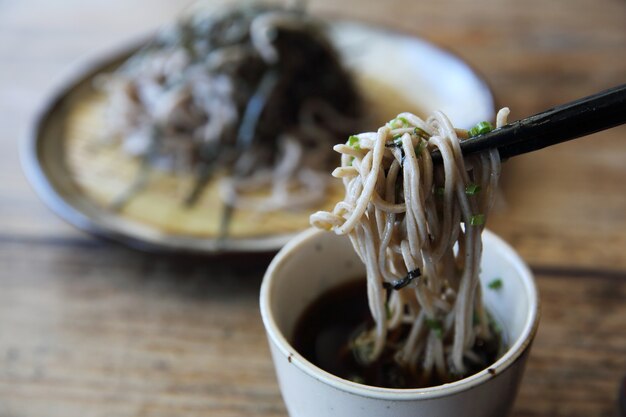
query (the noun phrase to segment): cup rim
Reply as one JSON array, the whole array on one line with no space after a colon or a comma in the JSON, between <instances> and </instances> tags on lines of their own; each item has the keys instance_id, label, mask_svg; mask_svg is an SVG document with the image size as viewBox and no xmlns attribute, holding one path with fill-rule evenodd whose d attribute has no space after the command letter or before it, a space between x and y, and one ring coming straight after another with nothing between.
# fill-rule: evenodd
<instances>
[{"instance_id":1,"label":"cup rim","mask_svg":"<svg viewBox=\"0 0 626 417\"><path fill-rule=\"evenodd\" d=\"M537 331L540 313L538 293L532 273L526 264L510 245L494 233L485 229L482 236L486 245L495 245L504 258L514 267L520 277L529 302L529 312L520 335L512 346L493 364L481 371L458 381L436 386L424 388L398 389L371 386L357 383L336 376L318 367L303 357L289 342L281 332L271 312L272 298L272 280L277 270L281 267L294 251L320 235L329 232L311 228L299 234L284 246L273 259L264 275L260 293L260 310L266 332L271 342L288 358L291 363L310 376L336 389L360 396L386 400L425 400L447 396L471 389L492 379L512 366L529 347Z\"/></svg>"}]
</instances>

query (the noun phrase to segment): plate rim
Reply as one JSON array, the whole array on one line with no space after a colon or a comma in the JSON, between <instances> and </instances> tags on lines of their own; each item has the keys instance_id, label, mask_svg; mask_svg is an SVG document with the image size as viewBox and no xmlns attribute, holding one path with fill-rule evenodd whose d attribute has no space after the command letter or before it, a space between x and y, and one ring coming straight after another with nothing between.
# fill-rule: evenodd
<instances>
[{"instance_id":1,"label":"plate rim","mask_svg":"<svg viewBox=\"0 0 626 417\"><path fill-rule=\"evenodd\" d=\"M274 253L301 231L265 236L221 240L217 238L206 238L165 233L153 227L152 237L140 236L107 224L106 220L94 218L86 214L70 202L60 193L42 165L39 149L45 126L64 101L82 83L100 73L103 68L129 56L156 35L155 30L130 38L122 43L96 51L72 66L49 88L42 103L35 112L25 134L19 141L19 154L20 164L30 186L38 197L53 213L72 226L93 236L110 240L144 252L161 253L216 255L249 253L253 254ZM349 24L376 31L420 41L440 51L468 69L485 93L491 100L491 108L494 113L496 100L492 89L485 77L464 59L452 51L416 34L367 21L353 20L343 18L321 17L325 23L334 25Z\"/></svg>"}]
</instances>

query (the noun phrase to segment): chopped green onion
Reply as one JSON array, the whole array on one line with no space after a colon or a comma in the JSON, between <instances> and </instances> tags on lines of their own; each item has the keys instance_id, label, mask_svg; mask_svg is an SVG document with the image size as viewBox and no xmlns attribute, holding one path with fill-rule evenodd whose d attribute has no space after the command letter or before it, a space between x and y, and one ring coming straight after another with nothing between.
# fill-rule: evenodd
<instances>
[{"instance_id":1,"label":"chopped green onion","mask_svg":"<svg viewBox=\"0 0 626 417\"><path fill-rule=\"evenodd\" d=\"M358 150L359 148L360 150L359 139L357 136L353 135L349 137L348 141L348 145Z\"/></svg>"},{"instance_id":2,"label":"chopped green onion","mask_svg":"<svg viewBox=\"0 0 626 417\"><path fill-rule=\"evenodd\" d=\"M350 157L350 166L353 166L354 159L355 159L354 157Z\"/></svg>"},{"instance_id":3,"label":"chopped green onion","mask_svg":"<svg viewBox=\"0 0 626 417\"><path fill-rule=\"evenodd\" d=\"M473 183L466 186L465 193L468 195L474 195L480 192L481 191L481 187L478 185Z\"/></svg>"},{"instance_id":4,"label":"chopped green onion","mask_svg":"<svg viewBox=\"0 0 626 417\"><path fill-rule=\"evenodd\" d=\"M392 120L388 123L390 127L395 128L404 127L408 127L409 123L407 119L403 117L399 117Z\"/></svg>"},{"instance_id":5,"label":"chopped green onion","mask_svg":"<svg viewBox=\"0 0 626 417\"><path fill-rule=\"evenodd\" d=\"M472 137L488 133L494 129L491 123L487 121L483 121L478 123L468 131L469 136Z\"/></svg>"},{"instance_id":6,"label":"chopped green onion","mask_svg":"<svg viewBox=\"0 0 626 417\"><path fill-rule=\"evenodd\" d=\"M385 146L391 146L401 148L402 146L402 138L403 134L397 134L392 137L393 143L394 144L388 144Z\"/></svg>"},{"instance_id":7,"label":"chopped green onion","mask_svg":"<svg viewBox=\"0 0 626 417\"><path fill-rule=\"evenodd\" d=\"M436 187L435 192L435 194L439 196L443 196L445 193L445 187Z\"/></svg>"},{"instance_id":8,"label":"chopped green onion","mask_svg":"<svg viewBox=\"0 0 626 417\"><path fill-rule=\"evenodd\" d=\"M349 342L349 346L354 356L358 363L363 364L368 363L369 358L373 350L373 344L358 337Z\"/></svg>"},{"instance_id":9,"label":"chopped green onion","mask_svg":"<svg viewBox=\"0 0 626 417\"><path fill-rule=\"evenodd\" d=\"M428 319L428 317L425 321L426 326L430 328L435 334L437 337L442 338L443 336L443 325L441 321L436 319Z\"/></svg>"},{"instance_id":10,"label":"chopped green onion","mask_svg":"<svg viewBox=\"0 0 626 417\"><path fill-rule=\"evenodd\" d=\"M485 222L485 215L483 214L479 214L471 216L470 221L470 225L473 226L479 226L484 224Z\"/></svg>"},{"instance_id":11,"label":"chopped green onion","mask_svg":"<svg viewBox=\"0 0 626 417\"><path fill-rule=\"evenodd\" d=\"M393 142L394 145L399 148L402 148L402 141L399 137L397 140L396 138Z\"/></svg>"},{"instance_id":12,"label":"chopped green onion","mask_svg":"<svg viewBox=\"0 0 626 417\"><path fill-rule=\"evenodd\" d=\"M502 288L503 284L503 282L501 278L497 278L488 283L488 288L495 290Z\"/></svg>"},{"instance_id":13,"label":"chopped green onion","mask_svg":"<svg viewBox=\"0 0 626 417\"><path fill-rule=\"evenodd\" d=\"M419 127L415 127L414 132L414 134L421 137L425 139L428 139L429 136L427 132L420 128Z\"/></svg>"},{"instance_id":14,"label":"chopped green onion","mask_svg":"<svg viewBox=\"0 0 626 417\"><path fill-rule=\"evenodd\" d=\"M427 142L423 140L421 140L417 146L415 148L415 152L417 156L419 156L427 146Z\"/></svg>"},{"instance_id":15,"label":"chopped green onion","mask_svg":"<svg viewBox=\"0 0 626 417\"><path fill-rule=\"evenodd\" d=\"M366 383L365 379L361 376L355 374L348 377L349 380L356 383L361 384L366 384Z\"/></svg>"}]
</instances>

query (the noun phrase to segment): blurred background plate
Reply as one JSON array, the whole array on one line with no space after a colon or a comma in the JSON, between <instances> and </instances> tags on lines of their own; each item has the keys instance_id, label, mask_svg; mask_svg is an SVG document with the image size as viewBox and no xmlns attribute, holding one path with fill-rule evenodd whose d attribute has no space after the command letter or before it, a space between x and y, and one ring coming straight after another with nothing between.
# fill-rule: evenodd
<instances>
[{"instance_id":1,"label":"blurred background plate","mask_svg":"<svg viewBox=\"0 0 626 417\"><path fill-rule=\"evenodd\" d=\"M102 98L93 86L93 80L98 75L112 70L140 46L137 41L122 50L92 62L78 72L53 94L36 119L32 130L21 146L22 165L31 184L44 203L61 217L78 228L102 237L110 238L136 248L153 251L208 253L227 252L269 252L277 250L296 232L307 227L310 210L288 214L273 231L263 230L258 233L234 235L222 240L215 238L216 234L202 232L202 220L212 215L200 207L188 213L178 213L175 218L176 225L159 223L153 219L138 217L124 211L116 212L109 209L85 185L76 167L92 167L92 177L106 182L116 172L97 171L100 156L90 152L86 137L98 131L98 113L102 108ZM494 116L493 97L486 83L465 63L455 56L423 40L388 30L356 22L330 21L329 26L330 33L346 64L355 74L367 100L377 107L376 113L381 115L380 125L402 110L425 115L435 110L443 110L457 127L469 127L480 120L491 120ZM160 206L156 203L152 208L157 213ZM168 200L164 195L161 203ZM149 215L153 210L144 210Z\"/></svg>"}]
</instances>

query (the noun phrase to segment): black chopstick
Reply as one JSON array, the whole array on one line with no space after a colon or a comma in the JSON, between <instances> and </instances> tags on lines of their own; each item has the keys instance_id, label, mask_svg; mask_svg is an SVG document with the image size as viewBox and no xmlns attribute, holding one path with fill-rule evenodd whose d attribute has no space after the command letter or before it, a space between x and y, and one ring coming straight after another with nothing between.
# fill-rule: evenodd
<instances>
[{"instance_id":1,"label":"black chopstick","mask_svg":"<svg viewBox=\"0 0 626 417\"><path fill-rule=\"evenodd\" d=\"M493 148L497 148L502 159L541 149L556 144L577 138L626 123L626 83L605 91L558 106L521 120L513 122L491 132L468 139L461 142L461 149L464 155ZM441 154L435 150L432 154L434 161L441 161Z\"/></svg>"}]
</instances>

